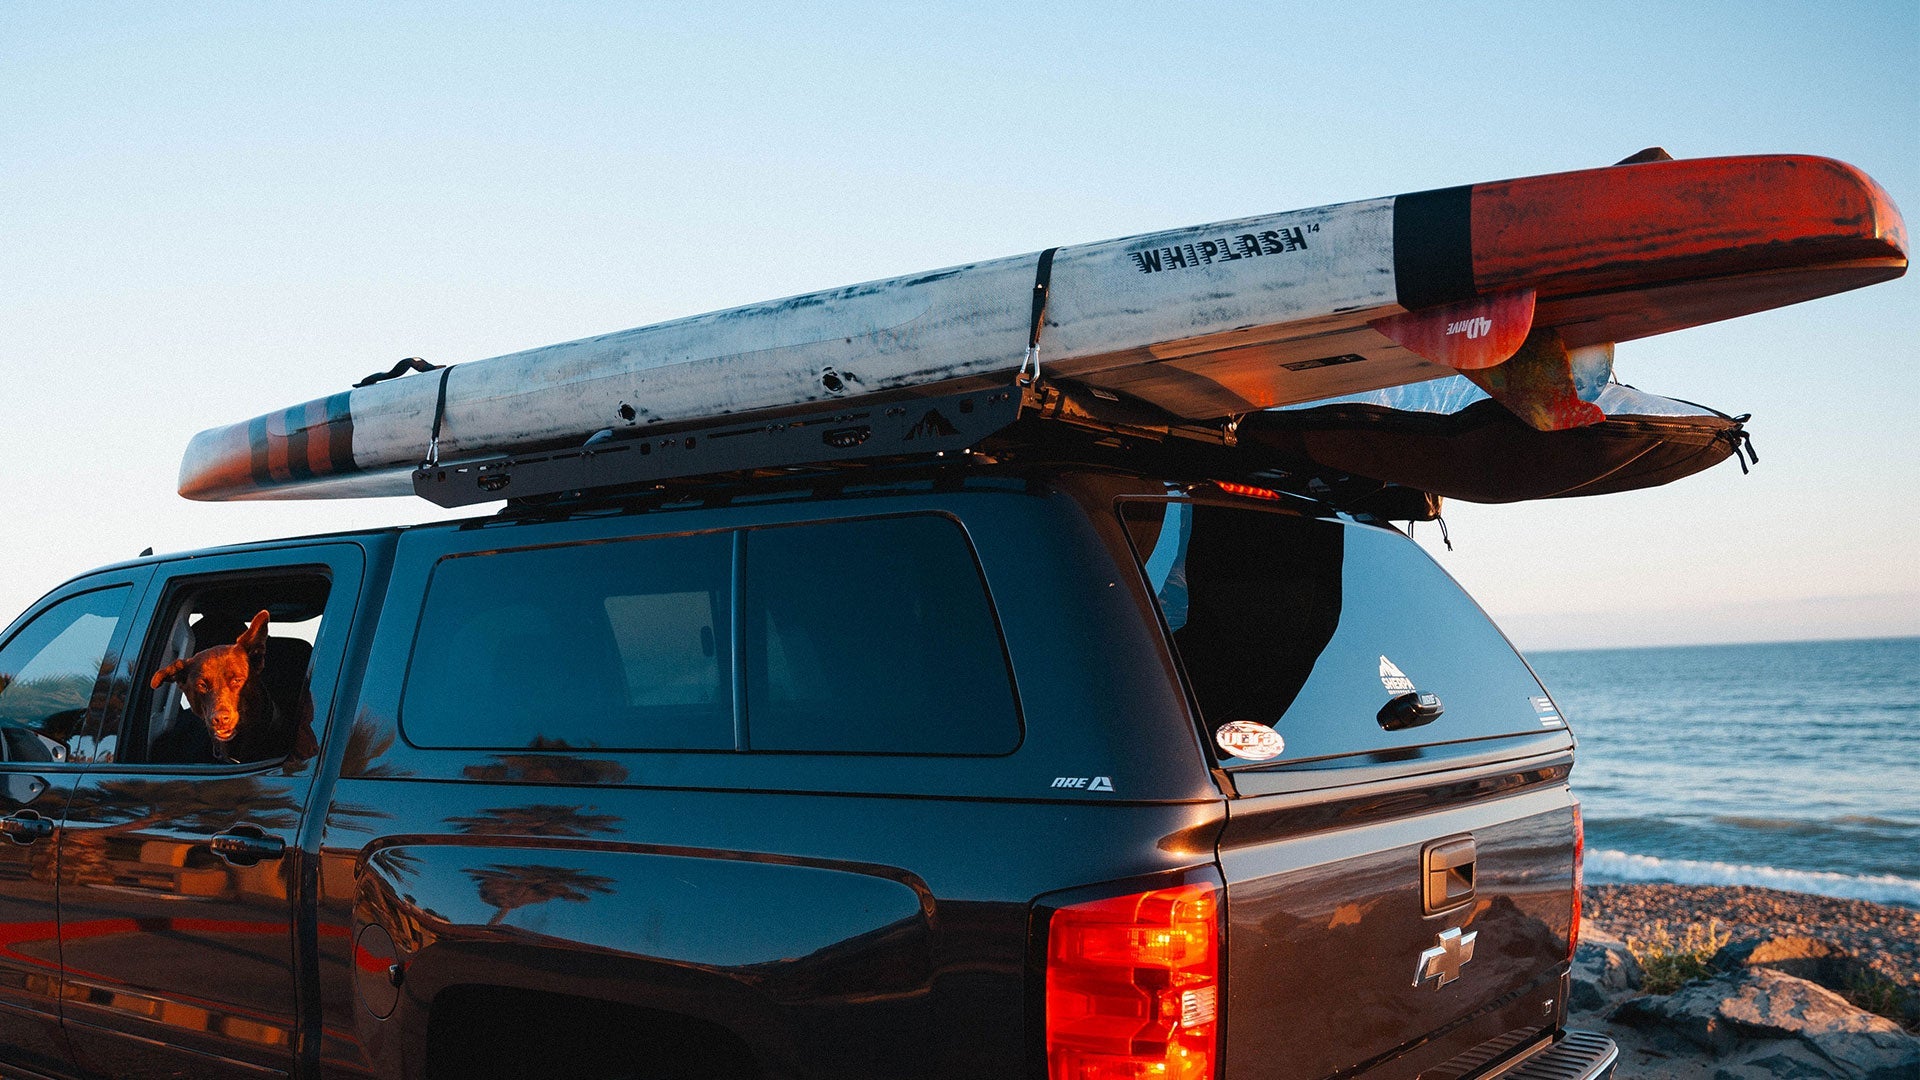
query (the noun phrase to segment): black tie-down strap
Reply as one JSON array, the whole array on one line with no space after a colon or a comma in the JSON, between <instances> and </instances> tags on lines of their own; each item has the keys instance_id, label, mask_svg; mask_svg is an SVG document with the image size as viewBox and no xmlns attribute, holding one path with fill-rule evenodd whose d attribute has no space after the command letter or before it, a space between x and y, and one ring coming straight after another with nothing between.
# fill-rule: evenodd
<instances>
[{"instance_id":1,"label":"black tie-down strap","mask_svg":"<svg viewBox=\"0 0 1920 1080\"><path fill-rule=\"evenodd\" d=\"M351 386L355 389L361 388L398 377L408 372L424 372L442 369L441 365L432 364L419 357L409 357L398 361L389 371L373 373Z\"/></svg>"},{"instance_id":2,"label":"black tie-down strap","mask_svg":"<svg viewBox=\"0 0 1920 1080\"><path fill-rule=\"evenodd\" d=\"M431 468L438 464L439 452L439 440L446 410L447 383L453 364L438 368L440 375L435 409L426 456L423 462L423 467Z\"/></svg>"},{"instance_id":3,"label":"black tie-down strap","mask_svg":"<svg viewBox=\"0 0 1920 1080\"><path fill-rule=\"evenodd\" d=\"M1757 466L1758 460L1757 452L1753 448L1751 436L1744 426L1750 419L1750 414L1743 414L1736 417L1731 417L1734 426L1721 434L1732 446L1732 456L1739 463L1744 476L1749 472L1749 461Z\"/></svg>"},{"instance_id":4,"label":"black tie-down strap","mask_svg":"<svg viewBox=\"0 0 1920 1080\"><path fill-rule=\"evenodd\" d=\"M1039 378L1040 370L1038 354L1038 346L1044 323L1045 312L1049 294L1051 273L1054 256L1058 247L1043 250L1038 259L1033 289L1029 337L1026 350L1017 378L1018 384L1024 387L1030 385Z\"/></svg>"},{"instance_id":5,"label":"black tie-down strap","mask_svg":"<svg viewBox=\"0 0 1920 1080\"><path fill-rule=\"evenodd\" d=\"M372 374L353 385L353 389L363 388L413 372L423 373L431 371L440 371L436 405L428 444L422 467L432 467L438 464L439 450L438 445L445 414L447 390L447 378L453 365L438 365L430 363L419 357L408 357L399 361L389 370Z\"/></svg>"},{"instance_id":6,"label":"black tie-down strap","mask_svg":"<svg viewBox=\"0 0 1920 1080\"><path fill-rule=\"evenodd\" d=\"M1739 465L1744 476L1749 473L1749 464L1757 465L1759 458L1753 447L1751 436L1745 426L1751 419L1751 414L1730 415L1717 409L1694 402L1675 398L1683 404L1692 405L1730 422L1731 426L1718 434L1717 438L1728 443L1732 457Z\"/></svg>"},{"instance_id":7,"label":"black tie-down strap","mask_svg":"<svg viewBox=\"0 0 1920 1080\"><path fill-rule=\"evenodd\" d=\"M1730 422L1731 426L1718 434L1717 438L1728 443L1731 452L1730 456L1738 463L1744 476L1749 473L1749 464L1757 465L1759 460L1750 435L1745 426L1751 419L1751 414L1731 415L1715 408L1684 399L1673 398L1678 402L1696 407ZM1659 148L1652 148L1634 156L1638 158ZM1618 164L1632 164L1632 158ZM1657 158L1649 158L1645 160L1661 160Z\"/></svg>"}]
</instances>

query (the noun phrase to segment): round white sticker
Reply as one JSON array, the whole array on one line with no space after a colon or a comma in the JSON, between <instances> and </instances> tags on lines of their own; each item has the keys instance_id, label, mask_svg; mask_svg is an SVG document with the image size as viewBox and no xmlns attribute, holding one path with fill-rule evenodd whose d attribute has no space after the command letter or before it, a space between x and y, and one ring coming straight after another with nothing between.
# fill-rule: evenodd
<instances>
[{"instance_id":1,"label":"round white sticker","mask_svg":"<svg viewBox=\"0 0 1920 1080\"><path fill-rule=\"evenodd\" d=\"M1233 721L1216 729L1216 743L1227 753L1234 757L1251 761L1264 761L1280 756L1284 750L1284 738L1270 726L1252 721Z\"/></svg>"}]
</instances>

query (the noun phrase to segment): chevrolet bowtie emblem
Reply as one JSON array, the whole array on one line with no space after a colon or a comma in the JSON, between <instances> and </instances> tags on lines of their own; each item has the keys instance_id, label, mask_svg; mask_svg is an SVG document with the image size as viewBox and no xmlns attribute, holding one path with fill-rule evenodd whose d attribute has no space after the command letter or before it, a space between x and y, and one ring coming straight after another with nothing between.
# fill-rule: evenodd
<instances>
[{"instance_id":1,"label":"chevrolet bowtie emblem","mask_svg":"<svg viewBox=\"0 0 1920 1080\"><path fill-rule=\"evenodd\" d=\"M1420 955L1413 985L1418 988L1431 979L1436 979L1435 988L1443 987L1459 978L1462 966L1472 960L1478 931L1464 934L1457 928L1436 934L1436 945L1426 950Z\"/></svg>"}]
</instances>

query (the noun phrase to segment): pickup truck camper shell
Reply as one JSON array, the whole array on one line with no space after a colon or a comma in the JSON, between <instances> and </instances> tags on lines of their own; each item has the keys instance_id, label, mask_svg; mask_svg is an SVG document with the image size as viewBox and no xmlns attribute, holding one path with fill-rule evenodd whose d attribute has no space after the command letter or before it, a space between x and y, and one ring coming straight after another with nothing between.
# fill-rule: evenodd
<instances>
[{"instance_id":1,"label":"pickup truck camper shell","mask_svg":"<svg viewBox=\"0 0 1920 1080\"><path fill-rule=\"evenodd\" d=\"M607 1057L579 1076L661 1045L690 1076L1052 1076L1068 1060L1130 1057L1113 1051L1101 986L1056 949L1118 897L1197 889L1219 921L1186 1024L1160 1033L1193 1076L1397 1075L1476 1054L1504 1062L1556 1042L1571 937L1572 737L1533 706L1544 692L1483 616L1404 538L1297 497L1202 478L1146 477L1102 465L933 461L517 505L507 513L139 559L69 582L8 630L8 643L75 598L126 585L113 687L33 776L64 797L60 1000L42 999L48 1076L140 1076L143 1063L246 1076L259 1066L312 1075L535 1075L557 1045ZM136 723L160 696L141 691L172 610L210 587L325 578L309 684L322 748L315 760L189 765L143 760ZM473 630L506 609L522 623L585 611L568 597L663 587L630 576L687 573L707 555L733 564L734 608L754 625L716 626L716 653L745 666L717 741L692 748L644 728L701 709L643 698L618 710L635 718L613 729L570 709L541 720L502 700L517 683L585 694L587 642ZM1340 675L1302 678L1299 709L1327 709L1332 699L1366 702L1342 734L1274 721L1299 751L1262 763L1226 755L1212 739L1221 664L1255 663L1211 636L1204 619L1245 618L1210 583L1245 561L1221 553L1281 542L1312 567L1236 580L1234 589L1312 589L1347 594L1338 620L1273 631L1282 657L1315 642ZM913 634L985 620L963 644L947 635L942 668L977 672L961 705L948 690L916 698L901 719L864 723L856 689L887 674L836 651L846 711L826 727L764 728L757 702L801 693L758 635L806 611L828 621L797 639L824 647L871 633L851 612L893 626L881 655L911 668ZM1423 915L1418 898L1425 852L1436 839L1472 838L1474 898ZM1449 715L1399 734L1372 712L1392 696L1375 675L1381 647L1426 688L1438 687ZM1389 628L1436 605L1484 672L1442 676L1413 627ZM1481 942L1457 984L1416 983L1415 970L1437 933L1462 925ZM937 623L887 611L867 588L923 591ZM1353 583L1414 572L1419 595L1362 596ZM1271 1041L1336 1014L1358 1024L1337 1039ZM824 551L856 560L833 581L795 577ZM268 859L206 846L237 835L275 851ZM1175 630L1168 572L1190 588ZM60 795L29 797L8 811L41 815ZM194 1021L146 1001L192 1001Z\"/></svg>"}]
</instances>

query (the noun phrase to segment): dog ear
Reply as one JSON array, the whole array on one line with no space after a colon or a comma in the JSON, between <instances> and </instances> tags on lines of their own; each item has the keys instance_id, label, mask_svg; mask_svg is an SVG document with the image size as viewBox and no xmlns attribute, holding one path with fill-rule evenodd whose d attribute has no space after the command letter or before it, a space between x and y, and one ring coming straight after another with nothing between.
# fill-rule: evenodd
<instances>
[{"instance_id":1,"label":"dog ear","mask_svg":"<svg viewBox=\"0 0 1920 1080\"><path fill-rule=\"evenodd\" d=\"M165 683L176 679L189 666L189 660L184 658L175 661L156 672L150 682L151 689L157 689Z\"/></svg>"},{"instance_id":2,"label":"dog ear","mask_svg":"<svg viewBox=\"0 0 1920 1080\"><path fill-rule=\"evenodd\" d=\"M246 631L242 633L236 641L237 645L250 654L256 654L264 652L266 637L266 630L270 616L268 610L261 610L252 619Z\"/></svg>"}]
</instances>

